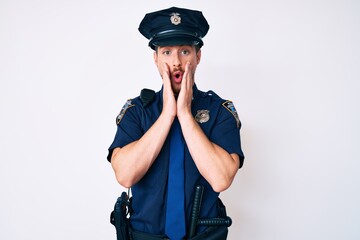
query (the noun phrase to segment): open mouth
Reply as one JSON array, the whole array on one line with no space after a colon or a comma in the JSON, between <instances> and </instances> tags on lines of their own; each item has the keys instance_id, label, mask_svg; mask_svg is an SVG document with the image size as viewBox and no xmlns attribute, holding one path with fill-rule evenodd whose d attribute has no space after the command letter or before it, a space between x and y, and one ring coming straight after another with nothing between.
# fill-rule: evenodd
<instances>
[{"instance_id":1,"label":"open mouth","mask_svg":"<svg viewBox=\"0 0 360 240\"><path fill-rule=\"evenodd\" d=\"M184 74L180 71L176 71L173 75L173 78L176 83L181 83L183 75Z\"/></svg>"}]
</instances>

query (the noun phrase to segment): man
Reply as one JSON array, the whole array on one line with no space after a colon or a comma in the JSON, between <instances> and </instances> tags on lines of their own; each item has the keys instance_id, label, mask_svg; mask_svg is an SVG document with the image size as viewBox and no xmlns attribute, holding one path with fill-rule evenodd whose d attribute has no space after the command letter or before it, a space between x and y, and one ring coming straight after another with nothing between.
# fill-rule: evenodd
<instances>
[{"instance_id":1,"label":"man","mask_svg":"<svg viewBox=\"0 0 360 240\"><path fill-rule=\"evenodd\" d=\"M150 40L149 45L154 51L154 60L162 79L162 89L158 92L144 89L139 97L127 101L117 118L117 131L114 141L109 149L108 159L111 163L118 181L122 186L132 189L132 213L130 219L133 239L190 239L189 233L195 188L199 185L204 187L199 218L217 218L223 206L218 198L219 193L229 188L238 170L242 165L244 157L241 148L239 132L241 125L238 115L231 101L223 100L212 91L204 92L198 90L194 82L196 68L201 59L202 38L207 34L209 26L202 12L174 7L146 14L139 27L140 33ZM198 226L195 239L227 239L227 226L210 227Z\"/></svg>"}]
</instances>

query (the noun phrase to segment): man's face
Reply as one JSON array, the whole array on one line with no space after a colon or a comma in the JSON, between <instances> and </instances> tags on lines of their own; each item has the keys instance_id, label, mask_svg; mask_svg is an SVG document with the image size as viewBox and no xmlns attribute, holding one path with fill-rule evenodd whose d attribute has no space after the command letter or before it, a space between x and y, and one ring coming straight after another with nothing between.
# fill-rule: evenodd
<instances>
[{"instance_id":1,"label":"man's face","mask_svg":"<svg viewBox=\"0 0 360 240\"><path fill-rule=\"evenodd\" d=\"M179 93L181 87L181 83L183 79L183 75L185 71L185 67L187 62L191 62L191 66L189 75L194 79L196 68L200 61L201 55L201 49L197 53L195 46L184 45L182 46L168 46L158 47L156 52L154 54L154 60L156 64L161 75L164 74L163 63L167 64L169 71L169 76L174 93Z\"/></svg>"}]
</instances>

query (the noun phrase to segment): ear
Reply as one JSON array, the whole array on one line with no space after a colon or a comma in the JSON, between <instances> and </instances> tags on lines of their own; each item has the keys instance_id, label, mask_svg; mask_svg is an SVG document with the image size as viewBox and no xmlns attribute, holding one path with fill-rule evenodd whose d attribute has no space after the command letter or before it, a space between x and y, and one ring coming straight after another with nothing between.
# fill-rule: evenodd
<instances>
[{"instance_id":1,"label":"ear","mask_svg":"<svg viewBox=\"0 0 360 240\"><path fill-rule=\"evenodd\" d=\"M158 60L157 52L155 51L154 50L153 56L155 64L157 64Z\"/></svg>"},{"instance_id":2,"label":"ear","mask_svg":"<svg viewBox=\"0 0 360 240\"><path fill-rule=\"evenodd\" d=\"M197 64L199 64L201 59L201 49L199 49L196 55L197 57Z\"/></svg>"}]
</instances>

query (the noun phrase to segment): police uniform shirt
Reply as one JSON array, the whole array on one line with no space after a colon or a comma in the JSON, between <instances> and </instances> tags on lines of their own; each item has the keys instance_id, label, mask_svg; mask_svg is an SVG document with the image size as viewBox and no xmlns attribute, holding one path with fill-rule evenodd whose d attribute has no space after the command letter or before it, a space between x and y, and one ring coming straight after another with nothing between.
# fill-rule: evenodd
<instances>
[{"instance_id":1,"label":"police uniform shirt","mask_svg":"<svg viewBox=\"0 0 360 240\"><path fill-rule=\"evenodd\" d=\"M134 211L131 217L131 225L134 230L154 234L164 234L166 214L167 184L169 161L169 136L165 142L162 149L153 164L143 178L131 188L132 196L132 206ZM192 112L194 117L210 141L220 146L229 153L235 153L239 155L241 168L244 158L241 148L240 137L240 131L241 124L236 111L231 101L223 100L212 91L206 92L199 91L195 84L193 88ZM132 142L140 139L158 118L162 110L163 102L162 103L163 89L156 93L153 100L146 107L140 97L127 101L117 118L117 132L114 140L109 149L108 159L110 162L113 149L117 147L123 147ZM217 200L219 193L213 191L210 185L200 174L189 152L187 146L185 146L185 200L186 222L188 228L190 221L193 197L195 186L200 184L204 186L204 191L200 215L201 218L207 217L217 217Z\"/></svg>"}]
</instances>

